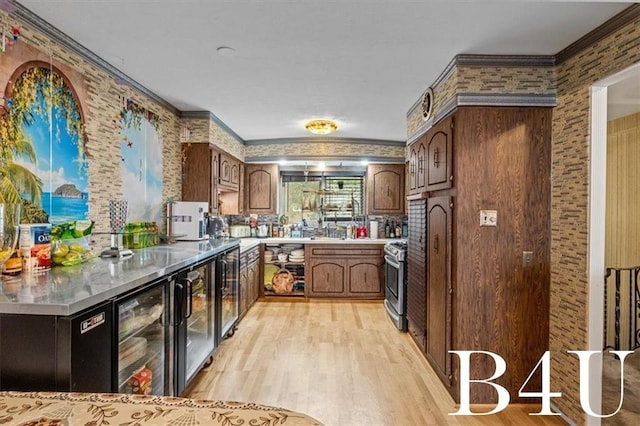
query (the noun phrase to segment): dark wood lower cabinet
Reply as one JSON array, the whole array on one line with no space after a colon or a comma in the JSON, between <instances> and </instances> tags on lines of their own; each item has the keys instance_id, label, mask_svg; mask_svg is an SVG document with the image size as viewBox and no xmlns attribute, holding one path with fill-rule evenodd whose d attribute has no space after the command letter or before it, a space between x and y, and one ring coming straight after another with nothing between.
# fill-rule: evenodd
<instances>
[{"instance_id":1,"label":"dark wood lower cabinet","mask_svg":"<svg viewBox=\"0 0 640 426\"><path fill-rule=\"evenodd\" d=\"M315 244L308 246L309 253L306 266L305 295L309 297L328 297L377 299L384 297L384 257L382 245L355 245Z\"/></svg>"},{"instance_id":2,"label":"dark wood lower cabinet","mask_svg":"<svg viewBox=\"0 0 640 426\"><path fill-rule=\"evenodd\" d=\"M240 283L239 316L241 318L245 315L248 310L258 298L260 289L259 264L259 260L260 254L259 247L255 247L241 254L240 263Z\"/></svg>"},{"instance_id":3,"label":"dark wood lower cabinet","mask_svg":"<svg viewBox=\"0 0 640 426\"><path fill-rule=\"evenodd\" d=\"M309 296L324 296L328 297L333 296L340 297L346 292L345 277L346 262L341 259L313 259L309 261L309 271L308 276L312 279L308 285L310 287Z\"/></svg>"},{"instance_id":4,"label":"dark wood lower cabinet","mask_svg":"<svg viewBox=\"0 0 640 426\"><path fill-rule=\"evenodd\" d=\"M452 198L445 196L428 199L427 206L427 283L426 288L427 310L427 323L426 354L436 372L444 383L451 387L452 381L452 354L447 352L451 350L452 332L452 296L453 290L451 286L451 212Z\"/></svg>"}]
</instances>

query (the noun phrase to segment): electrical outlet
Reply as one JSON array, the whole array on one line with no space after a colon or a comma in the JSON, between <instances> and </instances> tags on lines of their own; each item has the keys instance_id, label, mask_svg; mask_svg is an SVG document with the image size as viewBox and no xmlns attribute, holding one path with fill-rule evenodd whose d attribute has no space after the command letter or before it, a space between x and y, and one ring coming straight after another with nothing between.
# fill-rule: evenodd
<instances>
[{"instance_id":1,"label":"electrical outlet","mask_svg":"<svg viewBox=\"0 0 640 426\"><path fill-rule=\"evenodd\" d=\"M522 265L525 267L532 265L533 261L533 252L531 251L523 251L522 254Z\"/></svg>"},{"instance_id":2,"label":"electrical outlet","mask_svg":"<svg viewBox=\"0 0 640 426\"><path fill-rule=\"evenodd\" d=\"M497 226L497 210L481 210L480 213L480 226Z\"/></svg>"}]
</instances>

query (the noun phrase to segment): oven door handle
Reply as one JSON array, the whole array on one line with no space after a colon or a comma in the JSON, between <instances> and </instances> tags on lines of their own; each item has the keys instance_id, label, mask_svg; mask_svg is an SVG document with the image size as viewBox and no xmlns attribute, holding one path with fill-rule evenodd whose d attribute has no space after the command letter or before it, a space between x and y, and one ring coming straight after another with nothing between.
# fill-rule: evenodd
<instances>
[{"instance_id":1,"label":"oven door handle","mask_svg":"<svg viewBox=\"0 0 640 426\"><path fill-rule=\"evenodd\" d=\"M391 266L397 269L400 269L400 265L399 262L396 262L395 259L388 255L385 255L385 262L387 263Z\"/></svg>"}]
</instances>

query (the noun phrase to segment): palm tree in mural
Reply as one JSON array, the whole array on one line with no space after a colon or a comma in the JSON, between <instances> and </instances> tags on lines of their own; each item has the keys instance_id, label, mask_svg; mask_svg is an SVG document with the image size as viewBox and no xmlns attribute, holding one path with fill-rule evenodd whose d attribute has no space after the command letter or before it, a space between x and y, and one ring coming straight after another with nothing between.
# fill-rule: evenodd
<instances>
[{"instance_id":1,"label":"palm tree in mural","mask_svg":"<svg viewBox=\"0 0 640 426\"><path fill-rule=\"evenodd\" d=\"M17 203L22 201L21 193L27 195L33 203L37 204L41 203L42 189L42 181L32 172L23 166L14 162L15 157L24 157L33 163L37 161L34 147L31 139L26 137L22 130L22 123L28 123L31 115L17 109L10 108L8 112L0 117L0 202L7 203Z\"/></svg>"}]
</instances>

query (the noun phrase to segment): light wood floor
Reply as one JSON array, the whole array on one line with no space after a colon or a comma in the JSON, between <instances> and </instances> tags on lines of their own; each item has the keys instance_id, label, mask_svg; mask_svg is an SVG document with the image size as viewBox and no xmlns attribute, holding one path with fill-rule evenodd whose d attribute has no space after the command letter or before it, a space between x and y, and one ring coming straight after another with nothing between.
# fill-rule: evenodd
<instances>
[{"instance_id":1,"label":"light wood floor","mask_svg":"<svg viewBox=\"0 0 640 426\"><path fill-rule=\"evenodd\" d=\"M367 425L548 425L565 424L560 418L547 416L528 416L529 412L539 411L535 406L512 405L497 415L456 417L447 415L458 409L407 333L397 331L387 318L381 302L357 302L308 300L257 301L241 322L234 336L224 341L216 354L214 362L197 376L185 395L192 398L233 400L278 406L308 414L328 426Z\"/></svg>"}]
</instances>

